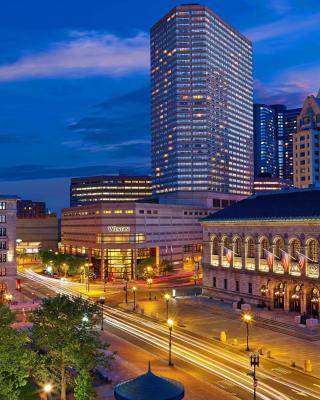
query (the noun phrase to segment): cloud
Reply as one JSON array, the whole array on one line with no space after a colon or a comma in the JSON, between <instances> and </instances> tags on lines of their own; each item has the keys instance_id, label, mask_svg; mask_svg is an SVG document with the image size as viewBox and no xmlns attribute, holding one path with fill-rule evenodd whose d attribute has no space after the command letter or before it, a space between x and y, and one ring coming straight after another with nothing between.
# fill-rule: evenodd
<instances>
[{"instance_id":1,"label":"cloud","mask_svg":"<svg viewBox=\"0 0 320 400\"><path fill-rule=\"evenodd\" d=\"M255 83L255 100L259 102L274 103L284 103L291 107L301 107L306 97L311 94L316 94L320 86L320 66L317 64L302 64L286 70L279 74L270 82L266 83L256 80Z\"/></svg>"},{"instance_id":2,"label":"cloud","mask_svg":"<svg viewBox=\"0 0 320 400\"><path fill-rule=\"evenodd\" d=\"M271 9L274 13L278 15L282 15L286 13L291 9L291 5L289 1L290 0L267 0L266 3L267 8Z\"/></svg>"},{"instance_id":3,"label":"cloud","mask_svg":"<svg viewBox=\"0 0 320 400\"><path fill-rule=\"evenodd\" d=\"M120 171L118 170L126 167L131 169L134 173L141 174L148 173L149 171L148 165L142 162L135 162L123 164L121 158L118 163L114 163L107 165L81 166L82 167L68 167L60 168L52 166L40 165L19 165L0 168L0 181L7 182L33 180L49 179L69 177L102 175L107 174L116 174Z\"/></svg>"},{"instance_id":4,"label":"cloud","mask_svg":"<svg viewBox=\"0 0 320 400\"><path fill-rule=\"evenodd\" d=\"M292 16L278 20L274 22L247 29L242 33L255 43L278 38L282 38L287 35L296 34L303 35L304 33L309 34L314 30L318 30L319 28L320 13L316 13L309 16Z\"/></svg>"},{"instance_id":5,"label":"cloud","mask_svg":"<svg viewBox=\"0 0 320 400\"><path fill-rule=\"evenodd\" d=\"M0 65L0 81L10 81L40 78L61 77L75 78L91 76L103 76L118 77L133 73L143 72L147 72L149 68L149 39L147 33L140 33L133 37L123 38L115 35L93 31L87 32L80 32L77 31L69 33L67 40L51 44L47 50L29 54L23 56L15 62L8 64Z\"/></svg>"}]
</instances>

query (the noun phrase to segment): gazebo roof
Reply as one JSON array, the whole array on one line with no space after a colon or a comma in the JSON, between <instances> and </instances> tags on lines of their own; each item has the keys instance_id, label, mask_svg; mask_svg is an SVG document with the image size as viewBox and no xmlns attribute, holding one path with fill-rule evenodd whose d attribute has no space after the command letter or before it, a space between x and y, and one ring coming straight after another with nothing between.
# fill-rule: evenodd
<instances>
[{"instance_id":1,"label":"gazebo roof","mask_svg":"<svg viewBox=\"0 0 320 400\"><path fill-rule=\"evenodd\" d=\"M116 400L181 400L184 396L184 386L177 381L158 376L152 373L149 362L149 368L148 372L135 378L119 383L115 388L114 394Z\"/></svg>"}]
</instances>

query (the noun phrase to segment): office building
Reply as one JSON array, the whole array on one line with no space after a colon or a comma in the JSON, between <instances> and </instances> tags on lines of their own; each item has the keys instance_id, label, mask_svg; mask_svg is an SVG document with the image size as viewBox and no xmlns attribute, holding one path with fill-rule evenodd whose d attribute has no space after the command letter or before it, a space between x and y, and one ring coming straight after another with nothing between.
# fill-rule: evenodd
<instances>
[{"instance_id":1,"label":"office building","mask_svg":"<svg viewBox=\"0 0 320 400\"><path fill-rule=\"evenodd\" d=\"M205 6L190 4L175 7L155 24L151 29L151 116L153 193L158 194L179 191L209 191L247 195L251 193L253 181L253 137L252 84L252 45L250 41Z\"/></svg>"},{"instance_id":2,"label":"office building","mask_svg":"<svg viewBox=\"0 0 320 400\"><path fill-rule=\"evenodd\" d=\"M25 200L19 199L17 202L17 217L20 218L26 218L41 217L46 215L47 213L46 203L44 202L35 202L31 200Z\"/></svg>"},{"instance_id":3,"label":"office building","mask_svg":"<svg viewBox=\"0 0 320 400\"><path fill-rule=\"evenodd\" d=\"M0 303L10 301L16 297L15 291L16 287L17 268L16 267L16 252L15 248L16 244L16 229L17 197L15 196L0 195Z\"/></svg>"},{"instance_id":4,"label":"office building","mask_svg":"<svg viewBox=\"0 0 320 400\"><path fill-rule=\"evenodd\" d=\"M293 185L294 177L293 179L294 174L293 163L293 137L297 130L297 118L303 108L296 108L294 109L290 109L286 110L285 115L284 137L283 156L283 178L288 181Z\"/></svg>"},{"instance_id":5,"label":"office building","mask_svg":"<svg viewBox=\"0 0 320 400\"><path fill-rule=\"evenodd\" d=\"M320 190L292 190L286 191L255 195L207 217L202 221L203 229L204 256L203 263L203 288L204 294L220 299L238 301L242 299L246 302L299 313L319 314L320 295L318 283L319 279L319 238L320 218L319 214Z\"/></svg>"},{"instance_id":6,"label":"office building","mask_svg":"<svg viewBox=\"0 0 320 400\"><path fill-rule=\"evenodd\" d=\"M264 104L254 104L254 173L255 177L261 174L267 174L273 178L278 176L277 142L274 110L270 107Z\"/></svg>"},{"instance_id":7,"label":"office building","mask_svg":"<svg viewBox=\"0 0 320 400\"><path fill-rule=\"evenodd\" d=\"M306 188L312 185L320 185L320 164L319 151L320 129L320 90L317 97L312 95L308 96L305 101L302 110L299 115L297 121L297 131L294 135L294 186L298 188Z\"/></svg>"},{"instance_id":8,"label":"office building","mask_svg":"<svg viewBox=\"0 0 320 400\"><path fill-rule=\"evenodd\" d=\"M70 206L73 207L83 205L88 205L103 202L111 202L115 201L120 202L133 201L145 198L151 195L151 176L109 175L105 176L71 178L70 195Z\"/></svg>"},{"instance_id":9,"label":"office building","mask_svg":"<svg viewBox=\"0 0 320 400\"><path fill-rule=\"evenodd\" d=\"M266 192L285 189L289 189L291 185L291 182L278 177L273 177L269 174L264 173L266 174L259 174L259 175L255 177L254 184L254 188L253 192L255 193Z\"/></svg>"}]
</instances>

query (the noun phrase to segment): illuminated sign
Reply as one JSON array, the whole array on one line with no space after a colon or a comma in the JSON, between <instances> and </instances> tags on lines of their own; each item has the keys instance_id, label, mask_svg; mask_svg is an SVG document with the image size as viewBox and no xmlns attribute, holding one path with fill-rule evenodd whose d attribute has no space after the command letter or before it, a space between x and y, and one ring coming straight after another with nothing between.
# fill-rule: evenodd
<instances>
[{"instance_id":1,"label":"illuminated sign","mask_svg":"<svg viewBox=\"0 0 320 400\"><path fill-rule=\"evenodd\" d=\"M108 232L113 233L129 233L130 231L130 227L128 226L107 226L107 228Z\"/></svg>"}]
</instances>

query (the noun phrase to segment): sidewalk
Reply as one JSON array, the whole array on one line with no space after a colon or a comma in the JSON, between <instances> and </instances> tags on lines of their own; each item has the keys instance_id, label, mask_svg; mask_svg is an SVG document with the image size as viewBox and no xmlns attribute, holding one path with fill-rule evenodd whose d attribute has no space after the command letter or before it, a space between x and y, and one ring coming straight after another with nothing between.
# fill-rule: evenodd
<instances>
[{"instance_id":1,"label":"sidewalk","mask_svg":"<svg viewBox=\"0 0 320 400\"><path fill-rule=\"evenodd\" d=\"M320 341L312 341L303 339L291 335L290 331L296 330L305 333L306 329L295 327L293 321L294 315L289 315L265 311L265 312L259 310L257 317L257 321L250 326L249 333L249 341L251 349L256 350L264 348L265 353L270 350L272 360L278 362L284 366L290 367L293 361L299 370L303 370L305 360L311 359L313 370L312 375L320 379ZM246 329L245 325L241 320L241 313L237 312L233 310L231 304L198 296L197 298L187 298L171 300L169 310L169 317L174 319L178 326L186 330L213 340L219 340L221 330L225 331L227 336L227 344L231 345L234 339L238 340L238 346L233 346L240 350L244 350L246 342ZM166 306L164 300L150 301L143 299L138 299L139 308L143 310L144 314L155 319L165 321L166 317ZM289 333L279 332L277 328L279 324L284 324ZM267 320L265 324L260 324L259 318L264 318ZM256 308L253 312L255 315Z\"/></svg>"}]
</instances>

